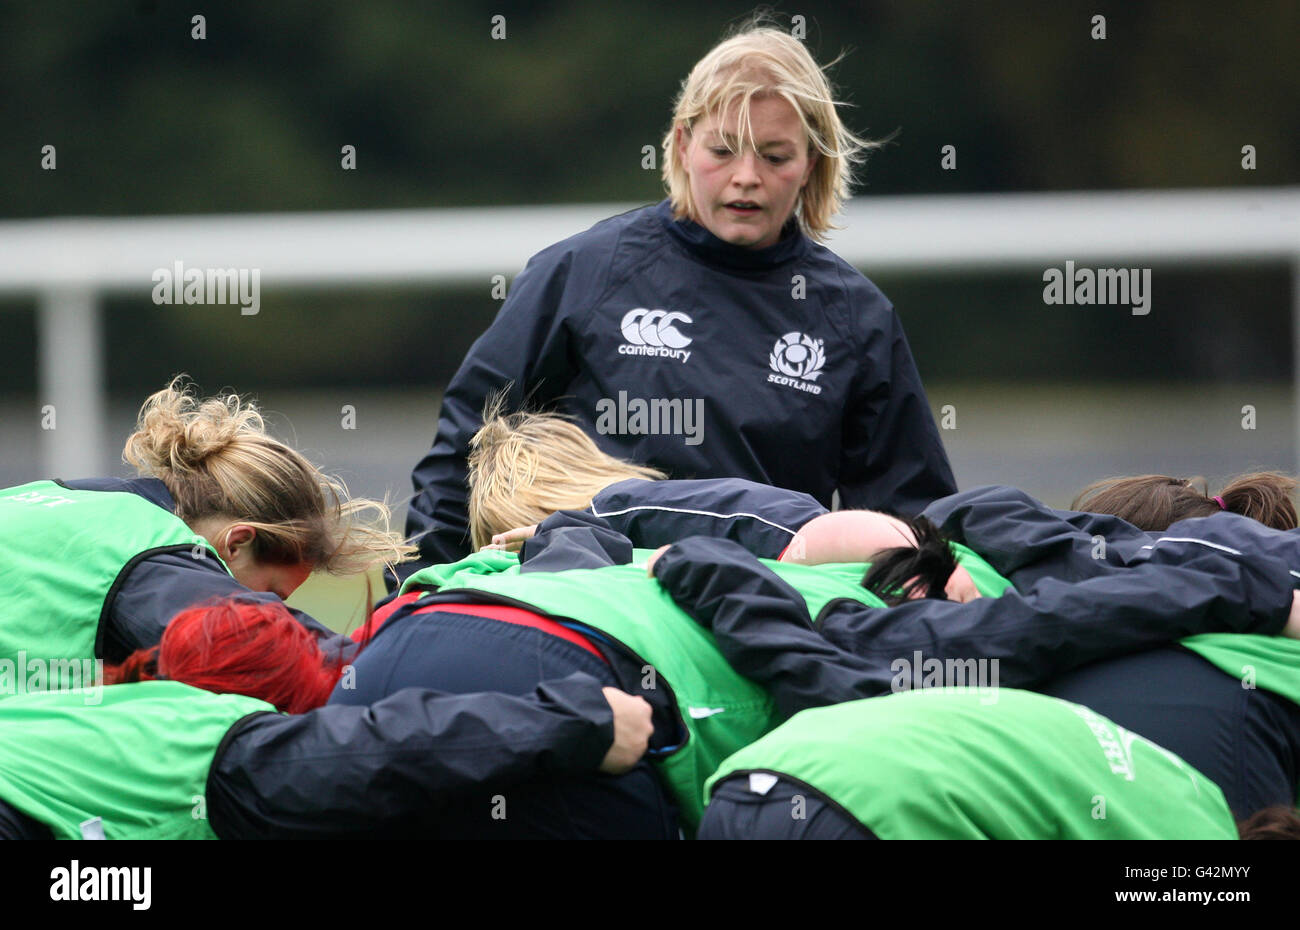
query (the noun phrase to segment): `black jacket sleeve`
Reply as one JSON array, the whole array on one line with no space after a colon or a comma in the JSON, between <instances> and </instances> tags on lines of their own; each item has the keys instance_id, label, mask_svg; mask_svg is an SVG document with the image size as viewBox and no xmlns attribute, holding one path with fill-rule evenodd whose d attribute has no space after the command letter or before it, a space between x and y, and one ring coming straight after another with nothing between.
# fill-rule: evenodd
<instances>
[{"instance_id":1,"label":"black jacket sleeve","mask_svg":"<svg viewBox=\"0 0 1300 930\"><path fill-rule=\"evenodd\" d=\"M694 535L732 539L757 555L777 559L803 524L827 512L812 495L738 478L651 481L631 478L608 486L595 495L589 511L605 519L609 526L628 538L635 547L654 549Z\"/></svg>"},{"instance_id":2,"label":"black jacket sleeve","mask_svg":"<svg viewBox=\"0 0 1300 930\"><path fill-rule=\"evenodd\" d=\"M853 400L844 415L838 489L842 508L886 510L911 515L918 513L933 500L956 492L955 480L900 321L891 308L885 326L869 334L863 363L855 376Z\"/></svg>"},{"instance_id":3,"label":"black jacket sleeve","mask_svg":"<svg viewBox=\"0 0 1300 930\"><path fill-rule=\"evenodd\" d=\"M888 688L888 677L882 677L874 665L829 642L815 630L802 597L791 586L733 541L697 537L682 541L664 552L654 566L654 576L682 610L712 632L722 653L738 672L768 688L782 717L789 717L802 709L873 696Z\"/></svg>"},{"instance_id":4,"label":"black jacket sleeve","mask_svg":"<svg viewBox=\"0 0 1300 930\"><path fill-rule=\"evenodd\" d=\"M526 398L530 405L542 406L562 395L576 374L576 366L569 348L570 335L566 319L560 308L569 277L570 259L555 246L534 257L513 283L509 294L493 323L473 345L444 393L437 432L431 449L416 466L411 475L415 493L408 509L406 534L420 548L418 559L396 567L401 579L430 564L455 562L469 553L466 476L469 441L482 424L482 410L489 395L508 387L507 410L521 409Z\"/></svg>"},{"instance_id":5,"label":"black jacket sleeve","mask_svg":"<svg viewBox=\"0 0 1300 930\"><path fill-rule=\"evenodd\" d=\"M101 629L102 658L111 663L123 661L132 651L158 644L167 625L183 609L231 596L254 602L283 603L274 593L252 591L242 585L209 557L193 558L189 549L155 553L126 568L109 600ZM319 644L328 656L349 659L358 646L350 638L335 633L310 616L285 605L298 621L317 635Z\"/></svg>"},{"instance_id":6,"label":"black jacket sleeve","mask_svg":"<svg viewBox=\"0 0 1300 930\"><path fill-rule=\"evenodd\" d=\"M1242 560L1207 551L1165 563L1150 562L1074 584L1045 577L1027 592L1009 591L1000 598L981 598L966 604L935 600L914 601L889 610L877 610L842 601L820 619L822 634L843 648L887 666L916 654L947 661L996 660L998 682L1002 687L1028 688L1090 662L1166 644L1191 635L1211 632L1278 633L1286 623L1293 592L1283 566L1274 560Z\"/></svg>"},{"instance_id":7,"label":"black jacket sleeve","mask_svg":"<svg viewBox=\"0 0 1300 930\"><path fill-rule=\"evenodd\" d=\"M655 574L680 607L712 630L723 652L740 672L770 686L782 711L894 691L901 668L934 658L965 674L970 660L989 662L1001 687L1028 687L1089 662L1207 632L1276 633L1285 625L1293 590L1285 566L1275 559L1226 557L1215 550L1159 556L1121 572L1073 584L1046 578L1025 595L1011 590L999 598L981 598L966 604L924 598L892 608L872 608L847 599L826 606L816 624L826 642L818 645L802 599L792 588L742 550L725 541L693 539L674 546L656 563Z\"/></svg>"},{"instance_id":8,"label":"black jacket sleeve","mask_svg":"<svg viewBox=\"0 0 1300 930\"><path fill-rule=\"evenodd\" d=\"M1137 550L1150 541L1149 535L1115 516L1055 511L1017 488L985 485L933 502L923 513L956 541L970 547L1023 592L1045 577L1066 581L1080 581L1122 570Z\"/></svg>"},{"instance_id":9,"label":"black jacket sleeve","mask_svg":"<svg viewBox=\"0 0 1300 930\"><path fill-rule=\"evenodd\" d=\"M536 534L524 542L520 554L521 572L554 571L597 568L631 563L633 556L633 546L627 538L613 528L602 518L585 511L558 511L539 524Z\"/></svg>"},{"instance_id":10,"label":"black jacket sleeve","mask_svg":"<svg viewBox=\"0 0 1300 930\"><path fill-rule=\"evenodd\" d=\"M596 771L613 741L613 714L596 680L579 674L540 685L534 697L525 698L493 693L451 695L418 689L405 689L369 706L330 705L301 715L260 714L242 720L231 729L215 757L207 783L208 814L213 829L222 839L311 838L418 835L420 827L471 790L520 782L542 772L587 773Z\"/></svg>"},{"instance_id":11,"label":"black jacket sleeve","mask_svg":"<svg viewBox=\"0 0 1300 930\"><path fill-rule=\"evenodd\" d=\"M1243 515L1227 512L1220 512L1207 517L1187 519L1174 524L1164 531L1150 534L1150 542L1139 550L1132 560L1137 561L1149 558L1178 558L1180 553L1197 549L1214 549L1247 558L1254 556L1271 557L1285 563L1294 581L1300 584L1300 530L1276 530Z\"/></svg>"}]
</instances>

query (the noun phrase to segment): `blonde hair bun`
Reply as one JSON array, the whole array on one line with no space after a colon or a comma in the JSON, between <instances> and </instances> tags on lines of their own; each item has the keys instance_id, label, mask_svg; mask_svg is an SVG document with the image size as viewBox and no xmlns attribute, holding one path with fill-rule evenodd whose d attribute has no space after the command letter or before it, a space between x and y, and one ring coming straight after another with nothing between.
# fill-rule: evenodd
<instances>
[{"instance_id":1,"label":"blonde hair bun","mask_svg":"<svg viewBox=\"0 0 1300 930\"><path fill-rule=\"evenodd\" d=\"M205 399L195 397L185 375L178 375L162 390L149 397L140 409L136 430L126 441L122 458L141 474L162 479L173 499L175 514L190 525L213 516L253 526L257 532L254 549L257 560L278 564L306 564L336 574L349 574L406 558L416 550L390 529L391 513L384 502L350 497L342 481L323 474L298 452L266 433L264 419L255 405L232 393Z\"/></svg>"},{"instance_id":2,"label":"blonde hair bun","mask_svg":"<svg viewBox=\"0 0 1300 930\"><path fill-rule=\"evenodd\" d=\"M263 434L265 427L262 416L255 406L233 394L201 400L192 396L193 385L186 383L186 376L178 375L162 390L150 396L142 406L138 416L136 430L128 439L123 454L124 460L144 473L159 476L193 471L206 460L226 450L242 435Z\"/></svg>"}]
</instances>

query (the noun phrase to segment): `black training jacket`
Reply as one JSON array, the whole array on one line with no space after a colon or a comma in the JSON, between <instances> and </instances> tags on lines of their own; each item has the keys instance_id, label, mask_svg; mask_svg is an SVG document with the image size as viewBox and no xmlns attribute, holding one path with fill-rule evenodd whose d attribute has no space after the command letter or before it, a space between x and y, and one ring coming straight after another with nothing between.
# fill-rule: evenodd
<instances>
[{"instance_id":1,"label":"black training jacket","mask_svg":"<svg viewBox=\"0 0 1300 930\"><path fill-rule=\"evenodd\" d=\"M1225 512L1181 521L1160 532L1145 532L1115 516L1052 509L1017 488L986 485L936 500L923 512L953 538L975 550L1023 592L1043 577L1073 582L1101 576L1151 559L1156 551L1174 553L1204 549L1243 559L1260 555L1283 561L1292 577L1300 583L1300 531L1275 530L1240 514Z\"/></svg>"},{"instance_id":2,"label":"black training jacket","mask_svg":"<svg viewBox=\"0 0 1300 930\"><path fill-rule=\"evenodd\" d=\"M620 458L665 469L673 479L737 477L806 493L828 508L837 489L843 506L914 513L957 488L899 318L885 296L857 270L789 225L781 241L758 251L729 245L691 221L674 221L666 201L608 219L535 255L514 282L498 316L471 349L445 392L433 447L416 466L406 531L421 548L421 561L398 566L402 578L426 564L454 562L467 553L466 456L488 395L507 387L507 408L554 407L573 416L604 450Z\"/></svg>"},{"instance_id":3,"label":"black training jacket","mask_svg":"<svg viewBox=\"0 0 1300 930\"><path fill-rule=\"evenodd\" d=\"M923 512L952 538L976 551L1019 589L1026 590L1039 579L1049 577L1065 581L1079 581L1106 574L1127 564L1142 547L1152 541L1150 535L1115 516L1052 509L1019 489L1005 486L981 486L936 500Z\"/></svg>"},{"instance_id":4,"label":"black training jacket","mask_svg":"<svg viewBox=\"0 0 1300 930\"><path fill-rule=\"evenodd\" d=\"M850 600L831 601L814 620L798 592L734 542L694 537L671 547L655 564L655 576L682 609L711 631L724 655L739 672L769 688L782 713L892 692L903 665L929 659L957 663L997 660L998 687L1028 688L1092 661L1149 648L1203 632L1278 633L1286 623L1293 591L1286 564L1262 553L1248 558L1199 545L1156 546L1130 568L1075 583L1044 577L1026 591L1010 590L999 598L981 598L966 604L926 598L891 608L872 608Z\"/></svg>"},{"instance_id":5,"label":"black training jacket","mask_svg":"<svg viewBox=\"0 0 1300 930\"><path fill-rule=\"evenodd\" d=\"M743 479L719 478L713 479L649 481L633 478L610 485L596 495L587 511L604 519L613 529L629 539L636 548L657 548L694 535L732 539L760 557L777 558L804 524L829 511L809 495Z\"/></svg>"},{"instance_id":6,"label":"black training jacket","mask_svg":"<svg viewBox=\"0 0 1300 930\"><path fill-rule=\"evenodd\" d=\"M260 713L244 718L228 731L209 770L206 794L208 816L213 829L222 839L303 839L375 837L419 838L432 820L457 800L483 788L522 782L543 772L588 773L596 771L613 741L613 714L596 679L576 673L564 679L543 684L528 698L492 693L456 695L415 688L404 689L369 706L330 705L299 715Z\"/></svg>"}]
</instances>

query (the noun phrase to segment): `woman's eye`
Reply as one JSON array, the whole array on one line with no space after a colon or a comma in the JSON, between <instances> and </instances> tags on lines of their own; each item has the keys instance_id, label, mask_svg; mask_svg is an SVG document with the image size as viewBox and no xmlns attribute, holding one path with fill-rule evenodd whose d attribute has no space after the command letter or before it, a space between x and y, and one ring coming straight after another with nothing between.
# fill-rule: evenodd
<instances>
[{"instance_id":1,"label":"woman's eye","mask_svg":"<svg viewBox=\"0 0 1300 930\"><path fill-rule=\"evenodd\" d=\"M730 150L724 147L715 147L710 149L710 152L717 157L724 157L730 155Z\"/></svg>"},{"instance_id":2,"label":"woman's eye","mask_svg":"<svg viewBox=\"0 0 1300 930\"><path fill-rule=\"evenodd\" d=\"M788 156L768 156L769 162L774 165L781 165L789 161Z\"/></svg>"}]
</instances>

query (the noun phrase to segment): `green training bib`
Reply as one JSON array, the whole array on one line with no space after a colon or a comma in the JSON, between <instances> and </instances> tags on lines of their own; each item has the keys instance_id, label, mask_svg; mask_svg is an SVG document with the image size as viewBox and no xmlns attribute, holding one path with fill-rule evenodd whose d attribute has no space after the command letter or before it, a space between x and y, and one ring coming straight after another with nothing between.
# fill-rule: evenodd
<instances>
[{"instance_id":1,"label":"green training bib","mask_svg":"<svg viewBox=\"0 0 1300 930\"><path fill-rule=\"evenodd\" d=\"M150 681L96 688L18 695L0 702L0 799L51 829L57 839L216 839L207 821L206 783L216 750L233 724L251 713L276 712L271 704L243 695L217 694L172 681Z\"/></svg>"},{"instance_id":2,"label":"green training bib","mask_svg":"<svg viewBox=\"0 0 1300 930\"><path fill-rule=\"evenodd\" d=\"M726 760L708 782L706 793L724 779L749 772L769 772L795 779L825 796L882 839L1236 839L1235 823L1220 789L1179 757L1083 706L1031 692L1003 688L991 695L979 689L945 688L911 691L804 711Z\"/></svg>"}]
</instances>

